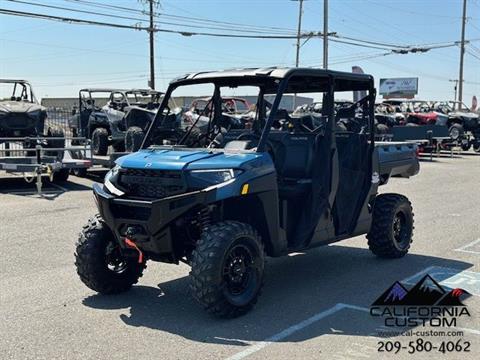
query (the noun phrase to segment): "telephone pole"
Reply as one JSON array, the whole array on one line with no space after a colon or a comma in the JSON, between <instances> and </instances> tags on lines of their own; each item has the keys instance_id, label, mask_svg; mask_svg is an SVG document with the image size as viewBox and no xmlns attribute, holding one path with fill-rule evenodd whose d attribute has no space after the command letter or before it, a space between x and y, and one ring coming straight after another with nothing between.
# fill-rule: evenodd
<instances>
[{"instance_id":1,"label":"telephone pole","mask_svg":"<svg viewBox=\"0 0 480 360\"><path fill-rule=\"evenodd\" d=\"M155 0L149 0L150 18L150 24L148 32L149 32L150 58L150 77L149 86L151 89L155 89L155 71L154 44L154 11L153 13L154 4Z\"/></svg>"},{"instance_id":2,"label":"telephone pole","mask_svg":"<svg viewBox=\"0 0 480 360\"><path fill-rule=\"evenodd\" d=\"M463 68L464 64L465 42L465 36L466 16L467 0L463 0L463 8L462 23L461 38L460 55L459 78L458 95L458 99L459 103L458 107L459 111L461 108L461 104L463 100Z\"/></svg>"},{"instance_id":3,"label":"telephone pole","mask_svg":"<svg viewBox=\"0 0 480 360\"><path fill-rule=\"evenodd\" d=\"M324 69L328 69L328 0L324 0L324 18L323 39L323 67Z\"/></svg>"},{"instance_id":4,"label":"telephone pole","mask_svg":"<svg viewBox=\"0 0 480 360\"><path fill-rule=\"evenodd\" d=\"M300 50L301 44L300 46L301 34L301 27L303 8L303 0L299 0L299 8L298 23L297 34L296 53L296 59L295 66L298 67L299 65Z\"/></svg>"},{"instance_id":5,"label":"telephone pole","mask_svg":"<svg viewBox=\"0 0 480 360\"><path fill-rule=\"evenodd\" d=\"M449 82L451 82L455 83L454 90L455 95L454 96L454 101L458 100L457 99L457 91L459 80L457 79L450 79Z\"/></svg>"},{"instance_id":6,"label":"telephone pole","mask_svg":"<svg viewBox=\"0 0 480 360\"><path fill-rule=\"evenodd\" d=\"M154 34L155 26L153 23L153 4L156 0L150 0L150 26L148 31L150 36L150 80L148 84L151 89L155 89L155 43Z\"/></svg>"}]
</instances>

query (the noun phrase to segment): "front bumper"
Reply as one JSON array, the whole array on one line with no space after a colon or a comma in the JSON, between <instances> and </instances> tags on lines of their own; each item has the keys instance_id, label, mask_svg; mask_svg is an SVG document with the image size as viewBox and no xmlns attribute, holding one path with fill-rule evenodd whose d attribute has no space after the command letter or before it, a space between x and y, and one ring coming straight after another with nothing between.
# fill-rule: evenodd
<instances>
[{"instance_id":1,"label":"front bumper","mask_svg":"<svg viewBox=\"0 0 480 360\"><path fill-rule=\"evenodd\" d=\"M125 199L111 195L104 190L102 184L94 183L93 190L99 212L105 222L112 231L121 247L125 249L127 248L124 242L125 235L128 227L132 226L136 228L135 241L141 250L151 257L168 259L173 262L177 261L174 255L175 244L173 242L171 230L171 224L185 213L195 207L201 205L205 205L215 201L217 189L213 188L172 196L152 201Z\"/></svg>"}]
</instances>

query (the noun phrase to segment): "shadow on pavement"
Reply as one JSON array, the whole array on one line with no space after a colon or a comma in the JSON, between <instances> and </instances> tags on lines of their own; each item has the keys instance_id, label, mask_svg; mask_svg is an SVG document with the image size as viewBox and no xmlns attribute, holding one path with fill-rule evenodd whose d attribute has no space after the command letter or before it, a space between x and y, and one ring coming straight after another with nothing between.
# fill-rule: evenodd
<instances>
[{"instance_id":1,"label":"shadow on pavement","mask_svg":"<svg viewBox=\"0 0 480 360\"><path fill-rule=\"evenodd\" d=\"M401 259L393 260L376 259L367 249L343 246L329 246L293 256L274 259L269 258L263 293L253 311L240 318L229 320L221 320L208 315L191 299L188 289L188 278L184 277L159 284L159 288L144 286L135 286L130 292L114 296L93 295L84 299L83 305L100 310L129 309L129 314L123 314L119 317L125 324L136 327L145 327L178 335L194 341L220 344L245 345L252 341L261 341L287 328L334 306L338 303L346 303L363 307L367 307L395 281L405 279L431 266L452 267L460 272L473 266L469 263L435 257L411 254ZM349 321L348 315L345 320L337 324L343 334L365 336L372 335L372 326L362 326L356 321ZM323 320L299 336L290 337L280 341L301 341L331 332L329 327L324 327ZM345 317L345 310L340 311ZM364 318L369 317L365 312Z\"/></svg>"},{"instance_id":2,"label":"shadow on pavement","mask_svg":"<svg viewBox=\"0 0 480 360\"><path fill-rule=\"evenodd\" d=\"M28 182L20 177L9 177L7 178L0 178L0 194L8 194L20 196L38 196L35 182ZM60 196L67 191L91 191L91 187L80 183L69 181L76 178L72 177L67 181L53 184L45 179L42 185L42 193L41 198L52 200Z\"/></svg>"}]
</instances>

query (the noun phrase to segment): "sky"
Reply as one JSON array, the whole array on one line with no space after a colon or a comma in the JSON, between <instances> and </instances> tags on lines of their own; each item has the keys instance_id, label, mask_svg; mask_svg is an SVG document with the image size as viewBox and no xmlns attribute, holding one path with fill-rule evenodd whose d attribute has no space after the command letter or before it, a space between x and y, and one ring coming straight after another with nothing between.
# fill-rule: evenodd
<instances>
[{"instance_id":1,"label":"sky","mask_svg":"<svg viewBox=\"0 0 480 360\"><path fill-rule=\"evenodd\" d=\"M146 87L149 74L149 57L148 34L144 31L84 25L10 16L0 14L0 78L24 78L31 82L38 98L49 97L76 97L81 87L116 87L121 88ZM329 32L370 41L401 45L429 44L459 41L461 28L462 0L329 0ZM200 36L185 36L160 32L155 34L156 88L164 91L172 79L189 72L248 67L295 66L295 39L279 40L224 38ZM342 71L350 71L353 65L361 66L365 72L375 76L377 88L380 78L397 77L419 77L419 92L417 98L428 100L451 100L454 96L454 83L448 80L458 79L460 50L458 46L431 50L427 53L382 55L386 50L359 47L340 43L329 42L329 68ZM161 0L155 11L170 17L158 16L157 21L169 22L176 21L183 25L158 24L159 28L193 31L225 32L226 22L245 24L245 35L255 26L260 26L265 33L274 34L297 31L299 1L283 0ZM480 0L467 0L467 14L466 39L473 39L466 47L464 78L464 102L470 104L473 95L480 96ZM51 9L15 2L0 0L0 8L132 25L136 23L147 24L136 20L113 18L58 9ZM323 31L323 0L304 0L302 31ZM102 9L74 0L30 0L27 2L143 19L142 14ZM301 46L300 66L322 67L322 40L314 37ZM141 10L147 8L143 0L89 0L94 3L112 5ZM200 26L223 28L219 30L185 27L200 24L172 16L204 18L212 21Z\"/></svg>"}]
</instances>

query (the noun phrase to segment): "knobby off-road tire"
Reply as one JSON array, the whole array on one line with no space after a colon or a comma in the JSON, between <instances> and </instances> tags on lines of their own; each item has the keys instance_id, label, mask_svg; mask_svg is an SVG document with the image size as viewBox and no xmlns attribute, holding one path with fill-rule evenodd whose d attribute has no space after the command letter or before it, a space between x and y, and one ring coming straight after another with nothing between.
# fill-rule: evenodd
<instances>
[{"instance_id":1,"label":"knobby off-road tire","mask_svg":"<svg viewBox=\"0 0 480 360\"><path fill-rule=\"evenodd\" d=\"M139 150L143 141L145 134L143 130L141 128L136 126L132 126L127 129L125 136L125 148L126 152L135 152Z\"/></svg>"},{"instance_id":2,"label":"knobby off-road tire","mask_svg":"<svg viewBox=\"0 0 480 360\"><path fill-rule=\"evenodd\" d=\"M193 253L192 260L192 269L190 273L190 286L193 297L204 307L206 311L218 317L231 318L241 316L253 308L261 292L263 281L265 259L263 245L257 231L250 225L234 221L224 221L208 227L202 234Z\"/></svg>"},{"instance_id":3,"label":"knobby off-road tire","mask_svg":"<svg viewBox=\"0 0 480 360\"><path fill-rule=\"evenodd\" d=\"M75 260L78 275L84 284L91 289L103 294L111 294L123 292L129 290L133 284L135 284L141 276L146 266L145 262L139 264L136 258L122 257L117 244L111 231L105 224L100 216L96 215L90 219L84 227L79 235L79 239L76 245Z\"/></svg>"},{"instance_id":4,"label":"knobby off-road tire","mask_svg":"<svg viewBox=\"0 0 480 360\"><path fill-rule=\"evenodd\" d=\"M465 132L463 126L460 124L454 123L449 129L449 134L451 138L451 139L456 141L461 139L464 135Z\"/></svg>"},{"instance_id":5,"label":"knobby off-road tire","mask_svg":"<svg viewBox=\"0 0 480 360\"><path fill-rule=\"evenodd\" d=\"M374 206L372 223L370 231L367 235L368 243L370 249L375 255L385 258L400 258L407 254L412 240L414 226L413 225L413 212L410 201L404 195L394 194L382 194L376 197Z\"/></svg>"},{"instance_id":6,"label":"knobby off-road tire","mask_svg":"<svg viewBox=\"0 0 480 360\"><path fill-rule=\"evenodd\" d=\"M107 129L103 128L96 128L93 132L91 138L92 141L91 145L93 154L96 155L103 156L107 154L108 150L108 133Z\"/></svg>"},{"instance_id":7,"label":"knobby off-road tire","mask_svg":"<svg viewBox=\"0 0 480 360\"><path fill-rule=\"evenodd\" d=\"M60 128L56 127L52 127L47 130L47 148L57 148L61 149L65 148L66 144L65 135L64 131ZM58 150L56 151L47 151L44 153L48 156L56 156L59 162L63 159L64 155L64 150ZM58 139L48 139L50 137L54 137Z\"/></svg>"}]
</instances>

